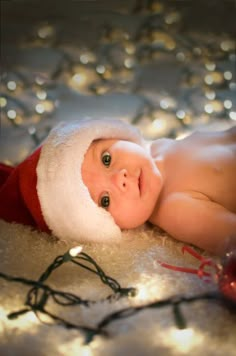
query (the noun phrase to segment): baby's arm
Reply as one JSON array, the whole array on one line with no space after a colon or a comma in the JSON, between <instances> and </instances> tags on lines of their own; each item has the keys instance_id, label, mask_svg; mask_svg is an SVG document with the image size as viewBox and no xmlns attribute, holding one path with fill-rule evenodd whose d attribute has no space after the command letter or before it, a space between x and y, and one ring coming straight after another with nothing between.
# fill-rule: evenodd
<instances>
[{"instance_id":1,"label":"baby's arm","mask_svg":"<svg viewBox=\"0 0 236 356\"><path fill-rule=\"evenodd\" d=\"M226 247L227 239L231 236L236 234L236 215L218 204L203 197L186 193L173 193L165 200L159 208L156 217L152 221L162 228L175 238L184 242L190 243L208 251L221 255Z\"/></svg>"}]
</instances>

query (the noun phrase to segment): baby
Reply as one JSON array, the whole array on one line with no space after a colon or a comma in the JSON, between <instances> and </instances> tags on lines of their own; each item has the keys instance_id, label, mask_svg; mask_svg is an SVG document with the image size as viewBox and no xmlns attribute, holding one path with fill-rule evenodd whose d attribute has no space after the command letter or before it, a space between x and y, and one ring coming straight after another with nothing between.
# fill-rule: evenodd
<instances>
[{"instance_id":1,"label":"baby","mask_svg":"<svg viewBox=\"0 0 236 356\"><path fill-rule=\"evenodd\" d=\"M236 233L236 127L222 132L197 132L181 140L161 139L151 142L145 141L134 127L117 120L96 120L86 119L60 125L53 129L42 146L20 165L11 169L5 165L0 166L0 218L34 226L43 231L50 232L62 239L70 239L80 241L114 241L121 238L121 229L131 229L139 226L148 221L158 226L175 238L219 255L223 253L228 238Z\"/></svg>"},{"instance_id":2,"label":"baby","mask_svg":"<svg viewBox=\"0 0 236 356\"><path fill-rule=\"evenodd\" d=\"M96 203L109 211L120 228L125 229L137 227L147 221L162 228L175 238L215 253L220 254L224 251L226 241L231 235L236 234L236 126L226 131L220 132L197 132L181 140L161 139L151 142L150 151L134 143L121 140L99 140L92 143L86 154L82 167L82 177L92 197Z\"/></svg>"}]
</instances>

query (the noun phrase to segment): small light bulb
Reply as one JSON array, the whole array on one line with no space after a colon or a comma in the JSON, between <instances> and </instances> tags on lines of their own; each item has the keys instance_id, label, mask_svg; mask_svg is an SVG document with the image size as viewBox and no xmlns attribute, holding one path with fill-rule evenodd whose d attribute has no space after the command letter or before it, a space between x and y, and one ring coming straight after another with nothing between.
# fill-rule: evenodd
<instances>
[{"instance_id":1,"label":"small light bulb","mask_svg":"<svg viewBox=\"0 0 236 356\"><path fill-rule=\"evenodd\" d=\"M227 80L231 80L233 76L231 72L229 71L225 71L224 74L224 78Z\"/></svg>"},{"instance_id":2,"label":"small light bulb","mask_svg":"<svg viewBox=\"0 0 236 356\"><path fill-rule=\"evenodd\" d=\"M44 104L37 104L35 107L36 112L39 114L43 114L45 110L44 106L42 105Z\"/></svg>"},{"instance_id":3,"label":"small light bulb","mask_svg":"<svg viewBox=\"0 0 236 356\"><path fill-rule=\"evenodd\" d=\"M69 253L71 257L76 257L80 252L81 254L82 248L82 246L76 246L74 247L69 250Z\"/></svg>"},{"instance_id":4,"label":"small light bulb","mask_svg":"<svg viewBox=\"0 0 236 356\"><path fill-rule=\"evenodd\" d=\"M227 109L231 109L232 107L232 101L230 100L225 100L224 103L224 107Z\"/></svg>"},{"instance_id":5,"label":"small light bulb","mask_svg":"<svg viewBox=\"0 0 236 356\"><path fill-rule=\"evenodd\" d=\"M12 91L14 91L16 88L16 82L12 81L9 81L7 84L7 88Z\"/></svg>"},{"instance_id":6,"label":"small light bulb","mask_svg":"<svg viewBox=\"0 0 236 356\"><path fill-rule=\"evenodd\" d=\"M231 111L229 114L229 115L232 120L236 120L236 112Z\"/></svg>"},{"instance_id":7,"label":"small light bulb","mask_svg":"<svg viewBox=\"0 0 236 356\"><path fill-rule=\"evenodd\" d=\"M16 117L16 111L14 110L9 110L7 113L8 118L14 120Z\"/></svg>"},{"instance_id":8,"label":"small light bulb","mask_svg":"<svg viewBox=\"0 0 236 356\"><path fill-rule=\"evenodd\" d=\"M2 97L0 97L0 107L2 108L6 106L7 104L7 102L6 98Z\"/></svg>"}]
</instances>

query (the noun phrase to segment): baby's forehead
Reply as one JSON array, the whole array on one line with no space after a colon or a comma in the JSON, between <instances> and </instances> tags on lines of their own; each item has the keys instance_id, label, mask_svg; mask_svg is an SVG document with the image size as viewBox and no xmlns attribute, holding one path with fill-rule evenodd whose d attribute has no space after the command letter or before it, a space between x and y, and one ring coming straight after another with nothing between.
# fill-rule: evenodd
<instances>
[{"instance_id":1,"label":"baby's forehead","mask_svg":"<svg viewBox=\"0 0 236 356\"><path fill-rule=\"evenodd\" d=\"M98 148L104 146L109 146L116 142L117 140L118 139L108 138L100 138L98 139L97 139L93 141L92 142L89 147L89 149Z\"/></svg>"}]
</instances>

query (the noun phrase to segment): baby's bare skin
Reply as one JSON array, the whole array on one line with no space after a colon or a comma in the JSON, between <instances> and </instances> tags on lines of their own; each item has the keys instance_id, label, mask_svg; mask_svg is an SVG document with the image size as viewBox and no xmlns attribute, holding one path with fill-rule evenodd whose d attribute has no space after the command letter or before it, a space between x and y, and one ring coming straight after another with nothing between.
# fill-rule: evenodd
<instances>
[{"instance_id":1,"label":"baby's bare skin","mask_svg":"<svg viewBox=\"0 0 236 356\"><path fill-rule=\"evenodd\" d=\"M197 132L186 138L178 141L166 139L155 141L151 147L153 157L164 179L163 187L155 208L150 218L150 222L161 227L176 239L193 244L199 247L218 254L223 253L229 236L236 235L236 126L223 132Z\"/></svg>"}]
</instances>

